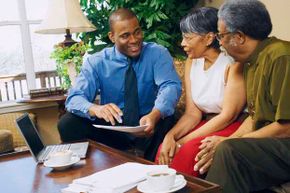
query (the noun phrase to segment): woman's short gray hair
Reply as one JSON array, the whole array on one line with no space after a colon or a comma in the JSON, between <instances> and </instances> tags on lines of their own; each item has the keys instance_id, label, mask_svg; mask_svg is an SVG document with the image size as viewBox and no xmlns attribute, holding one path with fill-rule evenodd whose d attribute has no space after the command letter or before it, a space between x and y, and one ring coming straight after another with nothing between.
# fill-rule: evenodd
<instances>
[{"instance_id":1,"label":"woman's short gray hair","mask_svg":"<svg viewBox=\"0 0 290 193\"><path fill-rule=\"evenodd\" d=\"M218 14L219 19L223 21L226 25L226 29L230 32L235 32L240 31L252 38L259 40L263 40L268 37L272 30L272 24L270 16L264 4L257 0L229 0L223 4L220 8Z\"/></svg>"},{"instance_id":2,"label":"woman's short gray hair","mask_svg":"<svg viewBox=\"0 0 290 193\"><path fill-rule=\"evenodd\" d=\"M185 16L181 19L180 24L180 29L182 33L195 33L200 35L204 35L210 32L215 33L217 33L217 23L218 19L217 15L218 9L210 7L200 7L202 8L193 9ZM219 44L218 42L215 38L214 40L210 46L216 49L219 49Z\"/></svg>"}]
</instances>

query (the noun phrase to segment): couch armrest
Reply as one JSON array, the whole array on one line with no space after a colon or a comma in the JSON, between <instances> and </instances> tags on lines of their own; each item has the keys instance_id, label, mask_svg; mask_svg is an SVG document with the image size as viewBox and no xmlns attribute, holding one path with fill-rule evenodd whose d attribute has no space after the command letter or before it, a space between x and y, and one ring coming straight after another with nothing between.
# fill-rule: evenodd
<instances>
[{"instance_id":1,"label":"couch armrest","mask_svg":"<svg viewBox=\"0 0 290 193\"><path fill-rule=\"evenodd\" d=\"M8 130L3 129L1 130L0 131L0 154L3 153L11 151L14 149L13 145L13 141L12 132Z\"/></svg>"},{"instance_id":2,"label":"couch armrest","mask_svg":"<svg viewBox=\"0 0 290 193\"><path fill-rule=\"evenodd\" d=\"M0 130L4 130L2 129L8 130L12 133L13 139L13 144L14 148L17 147L21 146L25 146L26 144L23 138L16 125L16 121L15 120L19 117L23 115L23 113L19 112L15 112L17 113L11 113L1 114L0 117ZM34 114L30 113L29 112L29 116L36 125L36 117Z\"/></svg>"}]
</instances>

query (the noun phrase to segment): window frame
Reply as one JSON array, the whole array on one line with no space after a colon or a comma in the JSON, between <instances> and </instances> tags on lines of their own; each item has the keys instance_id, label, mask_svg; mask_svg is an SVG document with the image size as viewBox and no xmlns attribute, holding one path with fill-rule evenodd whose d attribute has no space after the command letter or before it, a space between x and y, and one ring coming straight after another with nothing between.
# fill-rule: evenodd
<instances>
[{"instance_id":1,"label":"window frame","mask_svg":"<svg viewBox=\"0 0 290 193\"><path fill-rule=\"evenodd\" d=\"M0 26L3 26L16 25L20 27L20 33L22 44L22 49L24 60L24 67L26 75L26 79L28 90L35 89L36 87L36 77L34 67L33 51L32 48L30 32L30 28L29 28L31 24L40 24L42 20L28 20L27 18L27 14L26 9L25 0L17 0L17 7L19 14L19 20L16 20L0 21Z\"/></svg>"}]
</instances>

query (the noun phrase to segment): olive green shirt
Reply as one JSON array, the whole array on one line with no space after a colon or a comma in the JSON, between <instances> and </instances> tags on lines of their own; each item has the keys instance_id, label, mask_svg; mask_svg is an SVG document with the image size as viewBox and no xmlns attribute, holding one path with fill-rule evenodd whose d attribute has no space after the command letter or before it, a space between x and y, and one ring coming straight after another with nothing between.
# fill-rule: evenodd
<instances>
[{"instance_id":1,"label":"olive green shirt","mask_svg":"<svg viewBox=\"0 0 290 193\"><path fill-rule=\"evenodd\" d=\"M244 66L244 74L246 83L247 103L250 116L251 115L254 122L253 129L258 129L267 125L273 122L284 120L290 120L290 42L280 40L274 37L272 37L264 40L260 43Z\"/></svg>"}]
</instances>

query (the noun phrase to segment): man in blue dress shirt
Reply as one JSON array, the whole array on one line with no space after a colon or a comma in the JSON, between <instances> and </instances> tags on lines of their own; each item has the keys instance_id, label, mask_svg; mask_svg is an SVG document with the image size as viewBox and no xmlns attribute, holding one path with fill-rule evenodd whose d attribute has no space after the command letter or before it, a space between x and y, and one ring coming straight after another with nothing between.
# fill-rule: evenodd
<instances>
[{"instance_id":1,"label":"man in blue dress shirt","mask_svg":"<svg viewBox=\"0 0 290 193\"><path fill-rule=\"evenodd\" d=\"M75 84L70 90L66 102L66 108L68 112L62 117L58 125L60 135L63 142L67 142L77 140L89 138L113 147L124 150L134 148L142 150L146 159L153 160L157 151L158 146L162 141L165 135L174 123L173 114L181 93L181 83L173 65L173 60L167 49L155 43L147 43L143 42L143 34L136 15L132 11L122 8L113 12L109 19L110 31L108 34L110 39L115 45L110 48L106 48L101 51L90 56L85 60L80 74L76 80ZM148 125L144 130L143 135L133 135L126 133L94 128L91 124L123 125L124 98L125 92L124 85L126 72L129 67L129 62L132 64L137 80L138 107L138 117L140 125ZM94 104L95 98L100 93L100 104Z\"/></svg>"}]
</instances>

